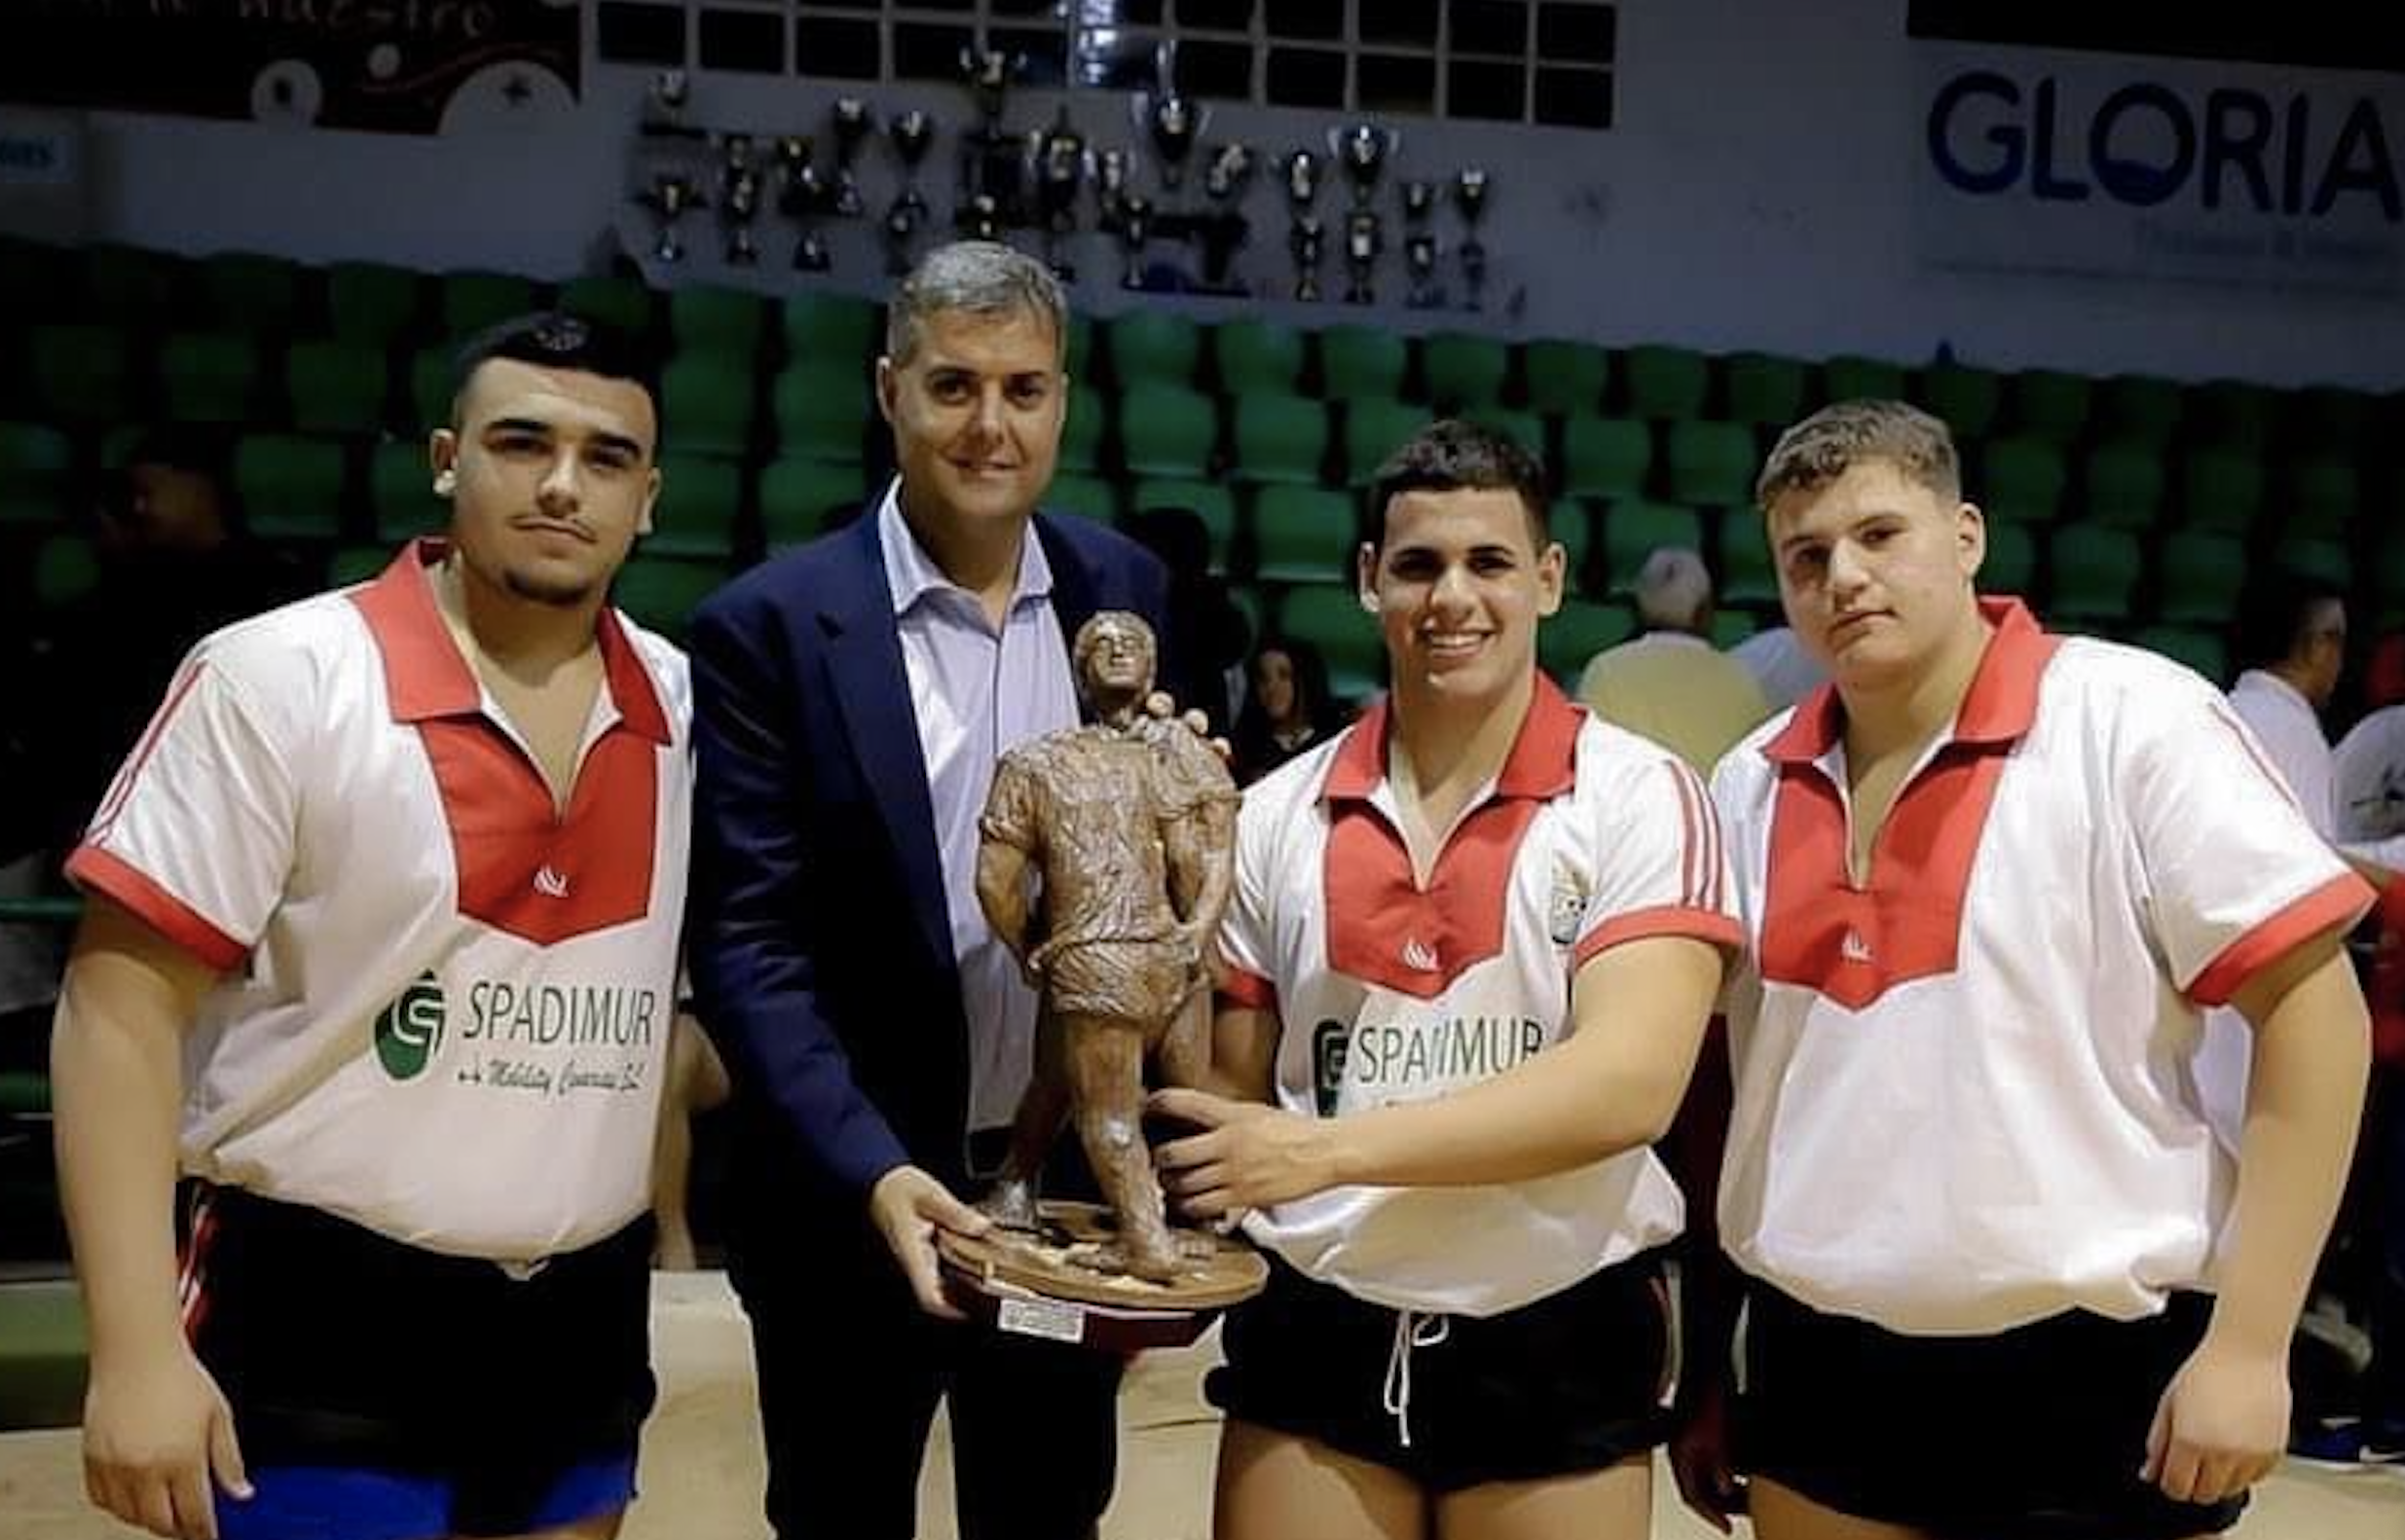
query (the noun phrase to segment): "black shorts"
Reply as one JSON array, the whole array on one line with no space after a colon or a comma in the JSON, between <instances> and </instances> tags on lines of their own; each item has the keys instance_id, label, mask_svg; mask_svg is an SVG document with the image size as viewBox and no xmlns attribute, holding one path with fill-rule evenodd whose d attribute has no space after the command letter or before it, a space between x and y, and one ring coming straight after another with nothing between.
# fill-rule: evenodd
<instances>
[{"instance_id":1,"label":"black shorts","mask_svg":"<svg viewBox=\"0 0 2405 1540\"><path fill-rule=\"evenodd\" d=\"M2213 1302L2206 1295L2174 1294L2163 1314L2128 1323L2076 1310L1988 1337L1907 1338L1856 1319L1822 1314L1758 1283L1749 1292L1744 1395L1738 1412L1740 1465L1839 1512L1969 1540L2170 1540L2228 1529L2244 1508L2244 1496L2211 1505L2175 1502L2139 1477L2160 1396L2204 1334Z\"/></svg>"},{"instance_id":2,"label":"black shorts","mask_svg":"<svg viewBox=\"0 0 2405 1540\"><path fill-rule=\"evenodd\" d=\"M1228 1416L1303 1438L1406 1475L1432 1492L1453 1491L1490 1482L1544 1479L1603 1469L1654 1448L1667 1434L1669 1298L1659 1256L1649 1253L1600 1271L1547 1298L1495 1317L1402 1315L1304 1276L1274 1258L1266 1291L1231 1311L1224 1326L1225 1364L1206 1376L1205 1393Z\"/></svg>"},{"instance_id":3,"label":"black shorts","mask_svg":"<svg viewBox=\"0 0 2405 1540\"><path fill-rule=\"evenodd\" d=\"M201 1190L188 1246L186 1321L196 1351L228 1397L248 1467L316 1466L442 1478L456 1490L455 1528L467 1533L514 1533L566 1469L630 1453L655 1395L648 1360L649 1219L516 1279L491 1262L443 1256L402 1244L324 1212L220 1188Z\"/></svg>"}]
</instances>

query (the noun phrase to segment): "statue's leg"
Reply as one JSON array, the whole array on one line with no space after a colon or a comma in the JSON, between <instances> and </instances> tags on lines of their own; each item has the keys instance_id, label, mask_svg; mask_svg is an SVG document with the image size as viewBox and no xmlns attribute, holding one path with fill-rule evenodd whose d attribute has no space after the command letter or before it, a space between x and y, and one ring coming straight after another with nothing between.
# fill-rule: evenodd
<instances>
[{"instance_id":1,"label":"statue's leg","mask_svg":"<svg viewBox=\"0 0 2405 1540\"><path fill-rule=\"evenodd\" d=\"M991 1190L978 1206L1007 1228L1037 1234L1042 1228L1039 1207L1041 1169L1070 1111L1071 1098L1062 1045L1063 1028L1048 1008L1038 1013L1033 1077L1018 1107L1006 1158Z\"/></svg>"},{"instance_id":2,"label":"statue's leg","mask_svg":"<svg viewBox=\"0 0 2405 1540\"><path fill-rule=\"evenodd\" d=\"M1160 1069L1166 1084L1198 1088L1206 1083L1211 1061L1212 989L1206 977L1198 979L1172 1014L1159 1049Z\"/></svg>"},{"instance_id":3,"label":"statue's leg","mask_svg":"<svg viewBox=\"0 0 2405 1540\"><path fill-rule=\"evenodd\" d=\"M1141 1024L1122 1018L1075 1015L1063 1016L1064 1046L1079 1134L1103 1194L1117 1218L1123 1265L1132 1275L1166 1282L1176 1274L1179 1256L1166 1221L1165 1200L1141 1128L1144 1034Z\"/></svg>"}]
</instances>

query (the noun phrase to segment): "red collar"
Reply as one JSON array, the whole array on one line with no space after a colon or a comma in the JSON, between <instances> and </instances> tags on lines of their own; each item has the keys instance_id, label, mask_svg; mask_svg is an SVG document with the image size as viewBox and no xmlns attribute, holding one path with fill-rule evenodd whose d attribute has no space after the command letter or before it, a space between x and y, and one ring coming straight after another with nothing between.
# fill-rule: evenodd
<instances>
[{"instance_id":1,"label":"red collar","mask_svg":"<svg viewBox=\"0 0 2405 1540\"><path fill-rule=\"evenodd\" d=\"M482 690L438 609L426 569L446 558L448 541L425 537L406 545L382 573L352 594L383 657L393 719L403 722L482 715ZM672 742L667 716L648 673L609 606L597 615L596 633L610 697L624 726L658 745Z\"/></svg>"},{"instance_id":2,"label":"red collar","mask_svg":"<svg viewBox=\"0 0 2405 1540\"><path fill-rule=\"evenodd\" d=\"M2043 631L2020 600L2006 598L1978 600L1981 617L1995 627L1958 712L1951 741L1990 745L2008 745L2026 735L2035 720L2041 678L2060 640ZM1782 764L1819 761L1842 736L1845 710L1833 684L1822 684L1800 702L1788 725L1761 747L1765 756Z\"/></svg>"},{"instance_id":3,"label":"red collar","mask_svg":"<svg viewBox=\"0 0 2405 1540\"><path fill-rule=\"evenodd\" d=\"M1526 714L1496 782L1496 798L1548 799L1572 789L1575 775L1575 740L1587 713L1568 699L1550 678L1538 672ZM1383 698L1356 723L1335 756L1322 788L1329 800L1366 801L1386 779L1386 748L1389 705Z\"/></svg>"}]
</instances>

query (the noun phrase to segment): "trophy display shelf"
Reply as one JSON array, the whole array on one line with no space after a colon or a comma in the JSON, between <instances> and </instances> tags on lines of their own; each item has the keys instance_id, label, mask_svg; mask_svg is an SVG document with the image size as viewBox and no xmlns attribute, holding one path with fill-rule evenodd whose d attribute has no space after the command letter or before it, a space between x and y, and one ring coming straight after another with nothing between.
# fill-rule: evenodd
<instances>
[{"instance_id":1,"label":"trophy display shelf","mask_svg":"<svg viewBox=\"0 0 2405 1540\"><path fill-rule=\"evenodd\" d=\"M1116 1230L1109 1208L1103 1204L1047 1199L1040 1204L1044 1234L995 1228L980 1238L940 1232L938 1239L948 1296L965 1313L1008 1331L1118 1351L1187 1345L1197 1339L1225 1309L1260 1292L1269 1278L1266 1259L1242 1239L1181 1227L1174 1232L1192 1259L1170 1282L1154 1282L1129 1275L1107 1265Z\"/></svg>"}]
</instances>

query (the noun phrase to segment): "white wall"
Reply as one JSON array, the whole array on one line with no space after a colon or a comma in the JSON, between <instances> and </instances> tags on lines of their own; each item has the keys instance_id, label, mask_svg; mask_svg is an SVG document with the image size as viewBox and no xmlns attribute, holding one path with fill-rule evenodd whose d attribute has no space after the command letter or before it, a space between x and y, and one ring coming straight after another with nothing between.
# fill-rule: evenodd
<instances>
[{"instance_id":1,"label":"white wall","mask_svg":"<svg viewBox=\"0 0 2405 1540\"><path fill-rule=\"evenodd\" d=\"M2405 293L2393 259L2348 291L2167 277L2025 271L2074 250L2112 253L2133 215L2104 200L2048 207L2020 193L1969 202L1940 186L1927 166L1923 128L1933 83L1962 66L1990 64L2026 81L2057 72L2098 93L2120 78L2163 81L2187 93L2234 84L2277 99L2309 95L2325 138L2351 99L2372 98L2389 157L2405 156L2405 93L2392 77L1911 44L1896 0L1623 0L1615 128L1604 134L1404 123L1403 171L1443 176L1469 159L1493 167L1497 195L1485 237L1495 255L1485 316L1388 309L1384 317L1414 331L1447 325L1817 356L1851 351L1919 362L1943 343L1972 362L2397 388L2405 378ZM626 201L645 72L593 65L581 105L559 99L507 111L489 80L469 87L443 136L424 139L99 114L90 119L90 235L196 251L238 247L565 275L586 267L598 234L613 224L633 250L648 249L648 217ZM811 83L710 76L695 82L696 121L766 134L822 124L830 92ZM1276 154L1317 136L1333 119L1219 109L1206 137L1241 136ZM1283 292L1285 214L1268 176L1249 200L1257 230L1245 270ZM835 285L872 292L883 280L870 229L843 232ZM1089 241L1079 304L1099 312L1125 306L1112 252ZM922 104L952 125L971 115L965 91L867 91L882 111ZM1130 138L1124 101L1082 93L1072 104L1092 138ZM2334 221L2388 250L2405 233L2356 196ZM734 275L702 259L676 276L774 287L791 281L778 263ZM1267 299L1259 306L1313 326L1362 317L1358 309ZM1401 296L1400 226L1390 189L1386 295ZM948 138L921 174L940 209L949 203ZM1054 99L1024 92L1013 102L1015 127L1050 121ZM871 147L870 205L882 207L891 165L882 143ZM1959 267L1968 229L1995 269ZM1320 208L1335 215L1345 196L1332 176ZM1342 288L1332 248L1324 282Z\"/></svg>"}]
</instances>

